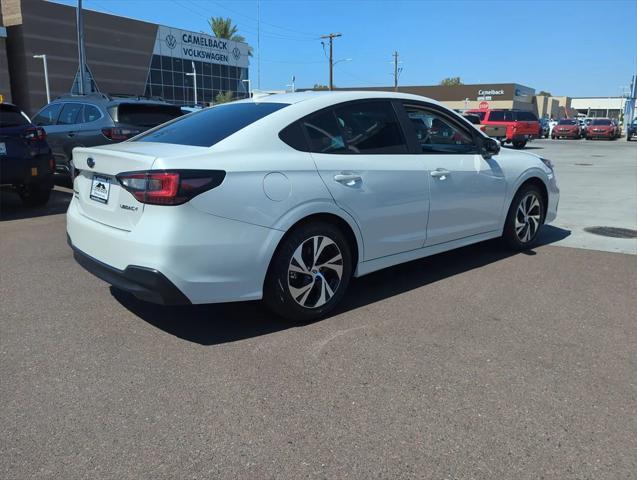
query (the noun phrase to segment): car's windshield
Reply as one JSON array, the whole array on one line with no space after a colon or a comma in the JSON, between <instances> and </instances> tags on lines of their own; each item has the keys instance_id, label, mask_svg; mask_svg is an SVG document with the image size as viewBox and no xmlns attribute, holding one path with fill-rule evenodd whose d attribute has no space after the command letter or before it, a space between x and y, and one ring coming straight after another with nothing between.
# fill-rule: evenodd
<instances>
[{"instance_id":1,"label":"car's windshield","mask_svg":"<svg viewBox=\"0 0 637 480\"><path fill-rule=\"evenodd\" d=\"M560 126L561 125L576 125L577 123L575 120L571 119L563 119L559 121Z\"/></svg>"},{"instance_id":2,"label":"car's windshield","mask_svg":"<svg viewBox=\"0 0 637 480\"><path fill-rule=\"evenodd\" d=\"M611 121L607 119L595 119L597 120L593 120L592 123L594 125L611 125Z\"/></svg>"},{"instance_id":3,"label":"car's windshield","mask_svg":"<svg viewBox=\"0 0 637 480\"><path fill-rule=\"evenodd\" d=\"M262 118L289 105L284 103L256 102L249 102L245 103L230 103L210 108L184 116L156 128L138 137L133 141L167 143L196 146L209 147Z\"/></svg>"},{"instance_id":4,"label":"car's windshield","mask_svg":"<svg viewBox=\"0 0 637 480\"><path fill-rule=\"evenodd\" d=\"M0 127L12 127L28 125L30 123L26 116L16 107L9 105L3 104L5 105L0 104Z\"/></svg>"},{"instance_id":5,"label":"car's windshield","mask_svg":"<svg viewBox=\"0 0 637 480\"><path fill-rule=\"evenodd\" d=\"M634 119L632 122L632 124L633 126L637 126L637 119Z\"/></svg>"}]
</instances>

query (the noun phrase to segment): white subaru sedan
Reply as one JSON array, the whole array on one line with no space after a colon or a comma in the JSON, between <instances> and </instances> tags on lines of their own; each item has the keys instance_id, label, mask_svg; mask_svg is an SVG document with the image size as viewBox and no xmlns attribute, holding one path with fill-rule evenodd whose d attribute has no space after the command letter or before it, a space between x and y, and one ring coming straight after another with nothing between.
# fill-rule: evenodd
<instances>
[{"instance_id":1,"label":"white subaru sedan","mask_svg":"<svg viewBox=\"0 0 637 480\"><path fill-rule=\"evenodd\" d=\"M67 215L67 236L77 262L103 280L146 301L167 304L194 304L262 299L275 312L290 319L308 321L325 315L341 301L351 278L401 263L500 236L509 248L524 249L533 246L542 225L556 218L559 195L552 162L533 154L504 149L457 114L433 100L413 95L382 92L308 92L276 95L224 104L181 117L119 144L93 148L76 148L73 153L76 172L73 196Z\"/></svg>"}]
</instances>

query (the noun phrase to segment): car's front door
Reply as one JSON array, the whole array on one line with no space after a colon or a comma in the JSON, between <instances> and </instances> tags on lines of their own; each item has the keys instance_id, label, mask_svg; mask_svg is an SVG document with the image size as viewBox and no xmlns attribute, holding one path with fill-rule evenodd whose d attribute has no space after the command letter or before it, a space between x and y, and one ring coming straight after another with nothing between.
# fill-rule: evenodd
<instances>
[{"instance_id":1,"label":"car's front door","mask_svg":"<svg viewBox=\"0 0 637 480\"><path fill-rule=\"evenodd\" d=\"M310 143L310 149L320 175L337 204L351 215L359 225L363 236L364 250L363 261L421 248L425 238L429 206L428 189L429 180L419 157L410 153L393 105L389 100L369 100L342 104L319 112L302 121Z\"/></svg>"},{"instance_id":2,"label":"car's front door","mask_svg":"<svg viewBox=\"0 0 637 480\"><path fill-rule=\"evenodd\" d=\"M471 127L439 107L425 104L405 102L404 106L407 117L406 129L417 149L419 157L430 179L430 207L425 246L438 244L501 229L503 205L506 191L505 178L496 156L486 159L481 155L475 132L471 131Z\"/></svg>"}]
</instances>

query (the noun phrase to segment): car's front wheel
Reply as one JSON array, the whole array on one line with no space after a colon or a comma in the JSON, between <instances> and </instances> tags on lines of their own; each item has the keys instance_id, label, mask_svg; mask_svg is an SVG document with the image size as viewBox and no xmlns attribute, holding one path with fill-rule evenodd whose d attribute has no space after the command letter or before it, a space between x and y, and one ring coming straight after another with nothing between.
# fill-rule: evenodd
<instances>
[{"instance_id":1,"label":"car's front wheel","mask_svg":"<svg viewBox=\"0 0 637 480\"><path fill-rule=\"evenodd\" d=\"M544 204L542 196L538 188L535 185L529 184L520 189L516 194L509 209L507 216L503 234L503 239L509 247L515 250L522 250L530 248L534 245L537 239L540 228L544 221Z\"/></svg>"},{"instance_id":2,"label":"car's front wheel","mask_svg":"<svg viewBox=\"0 0 637 480\"><path fill-rule=\"evenodd\" d=\"M309 322L324 316L338 304L344 295L352 274L352 255L349 243L339 228L329 223L319 222L300 226L285 237L272 258L264 286L264 302L273 312L287 319L300 322Z\"/></svg>"},{"instance_id":3,"label":"car's front wheel","mask_svg":"<svg viewBox=\"0 0 637 480\"><path fill-rule=\"evenodd\" d=\"M527 142L528 141L523 140L521 141L513 141L513 143L512 144L515 149L521 149L525 147Z\"/></svg>"}]
</instances>

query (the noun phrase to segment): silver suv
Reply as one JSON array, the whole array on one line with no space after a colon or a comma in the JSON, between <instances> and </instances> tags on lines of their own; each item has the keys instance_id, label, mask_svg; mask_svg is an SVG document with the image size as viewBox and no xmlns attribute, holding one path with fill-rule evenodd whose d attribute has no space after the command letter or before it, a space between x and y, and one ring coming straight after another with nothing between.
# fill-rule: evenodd
<instances>
[{"instance_id":1,"label":"silver suv","mask_svg":"<svg viewBox=\"0 0 637 480\"><path fill-rule=\"evenodd\" d=\"M59 97L41 109L33 118L33 123L46 131L48 142L55 158L56 173L70 175L73 148L79 146L88 147L121 142L146 130L173 119L183 114L179 106L159 100L142 97L120 97L99 93L85 95L66 95Z\"/></svg>"}]
</instances>

